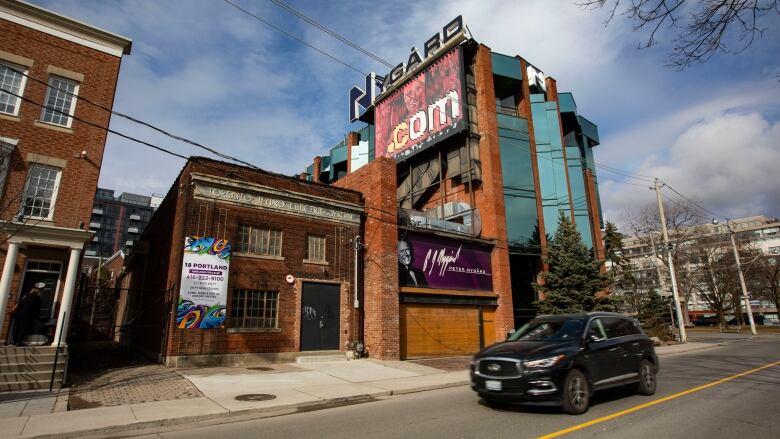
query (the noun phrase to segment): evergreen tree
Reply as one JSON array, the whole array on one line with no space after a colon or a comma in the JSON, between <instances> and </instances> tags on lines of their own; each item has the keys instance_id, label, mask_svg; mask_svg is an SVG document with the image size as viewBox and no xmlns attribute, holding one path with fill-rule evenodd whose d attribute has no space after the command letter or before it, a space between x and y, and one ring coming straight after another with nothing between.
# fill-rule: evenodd
<instances>
[{"instance_id":1,"label":"evergreen tree","mask_svg":"<svg viewBox=\"0 0 780 439\"><path fill-rule=\"evenodd\" d=\"M653 336L657 336L664 341L671 338L672 334L666 330L671 320L669 316L669 306L672 300L668 297L663 297L653 288L644 298L637 316L648 335Z\"/></svg>"},{"instance_id":2,"label":"evergreen tree","mask_svg":"<svg viewBox=\"0 0 780 439\"><path fill-rule=\"evenodd\" d=\"M535 289L544 295L544 300L535 301L535 305L540 314L552 314L597 311L615 311L615 301L608 296L598 297L597 293L603 292L608 287L608 279L600 270L600 262L595 259L589 249L584 245L580 233L561 211L556 233L549 242L545 261L549 266L549 271L542 273L543 284L534 284Z\"/></svg>"},{"instance_id":3,"label":"evergreen tree","mask_svg":"<svg viewBox=\"0 0 780 439\"><path fill-rule=\"evenodd\" d=\"M606 259L610 261L615 265L616 265L622 262L622 253L623 249L622 242L624 235L619 232L615 224L608 221L605 228L604 237Z\"/></svg>"}]
</instances>

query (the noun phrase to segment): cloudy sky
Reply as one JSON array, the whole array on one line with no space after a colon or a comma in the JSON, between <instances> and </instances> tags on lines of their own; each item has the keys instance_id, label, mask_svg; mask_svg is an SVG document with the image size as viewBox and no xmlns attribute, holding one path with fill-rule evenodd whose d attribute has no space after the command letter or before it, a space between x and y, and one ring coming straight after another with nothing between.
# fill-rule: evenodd
<instances>
[{"instance_id":1,"label":"cloudy sky","mask_svg":"<svg viewBox=\"0 0 780 439\"><path fill-rule=\"evenodd\" d=\"M636 50L645 35L632 32L631 23L619 17L605 28L606 11L585 11L572 0L376 2L323 2L288 0L290 5L393 64L406 60L411 46L421 47L424 41L460 13L475 39L499 53L522 56L558 81L558 90L573 92L580 113L598 125L602 144L595 149L596 162L636 174L656 176L716 214L733 218L758 214L780 217L780 55L780 16L770 14L763 37L739 55L721 55L681 72L664 66L672 34L661 32L656 49ZM289 175L302 172L316 154L323 154L349 131L361 127L347 123L347 93L351 86L362 84L363 76L219 0L166 1L32 0L36 4L133 39L132 54L124 58L114 108L267 169ZM143 194L166 193L184 162L109 134L99 186ZM360 70L386 74L387 68L291 15L267 0L231 0L254 14ZM598 168L605 218L618 222L625 211L654 200L647 182ZM115 117L111 128L187 155L209 154ZM667 191L672 200L680 198Z\"/></svg>"}]
</instances>

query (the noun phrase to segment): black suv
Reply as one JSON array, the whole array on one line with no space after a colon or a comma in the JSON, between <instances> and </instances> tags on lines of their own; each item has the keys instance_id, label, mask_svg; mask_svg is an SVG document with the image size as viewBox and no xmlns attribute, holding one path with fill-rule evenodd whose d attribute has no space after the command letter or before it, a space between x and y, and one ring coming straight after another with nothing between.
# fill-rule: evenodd
<instances>
[{"instance_id":1,"label":"black suv","mask_svg":"<svg viewBox=\"0 0 780 439\"><path fill-rule=\"evenodd\" d=\"M637 321L615 313L595 312L591 313L540 316L530 321L508 337L507 341L493 344L474 355L471 365L471 386L488 404L500 402L562 406L564 411L571 414L580 414L587 411L592 391L628 384L635 386L638 393L648 395L655 394L658 362L652 342L642 331Z\"/></svg>"}]
</instances>

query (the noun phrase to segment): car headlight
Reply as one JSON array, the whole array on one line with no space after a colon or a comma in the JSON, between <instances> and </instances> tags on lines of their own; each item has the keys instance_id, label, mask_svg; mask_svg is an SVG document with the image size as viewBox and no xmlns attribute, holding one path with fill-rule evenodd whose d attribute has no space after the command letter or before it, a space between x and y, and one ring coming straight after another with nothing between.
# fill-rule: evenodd
<instances>
[{"instance_id":1,"label":"car headlight","mask_svg":"<svg viewBox=\"0 0 780 439\"><path fill-rule=\"evenodd\" d=\"M560 355L543 359L527 361L523 362L523 366L527 368L545 368L553 366L565 357L565 355Z\"/></svg>"}]
</instances>

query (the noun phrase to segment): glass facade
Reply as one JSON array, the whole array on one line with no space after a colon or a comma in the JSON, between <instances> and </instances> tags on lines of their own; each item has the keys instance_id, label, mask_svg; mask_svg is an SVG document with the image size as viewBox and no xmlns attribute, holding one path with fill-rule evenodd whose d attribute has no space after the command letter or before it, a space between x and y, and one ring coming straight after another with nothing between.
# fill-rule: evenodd
<instances>
[{"instance_id":1,"label":"glass facade","mask_svg":"<svg viewBox=\"0 0 780 439\"><path fill-rule=\"evenodd\" d=\"M563 146L561 140L561 129L559 121L559 115L556 102L546 102L544 94L531 94L531 107L537 154L537 159L540 185L539 189L542 196L542 200L545 232L551 236L556 232L559 212L563 212L571 221L569 192Z\"/></svg>"},{"instance_id":2,"label":"glass facade","mask_svg":"<svg viewBox=\"0 0 780 439\"><path fill-rule=\"evenodd\" d=\"M536 193L534 183L527 120L498 113L499 139L504 187L504 197L507 222L507 232L509 247L532 247L531 252L540 252L537 224L538 220L536 201Z\"/></svg>"}]
</instances>

